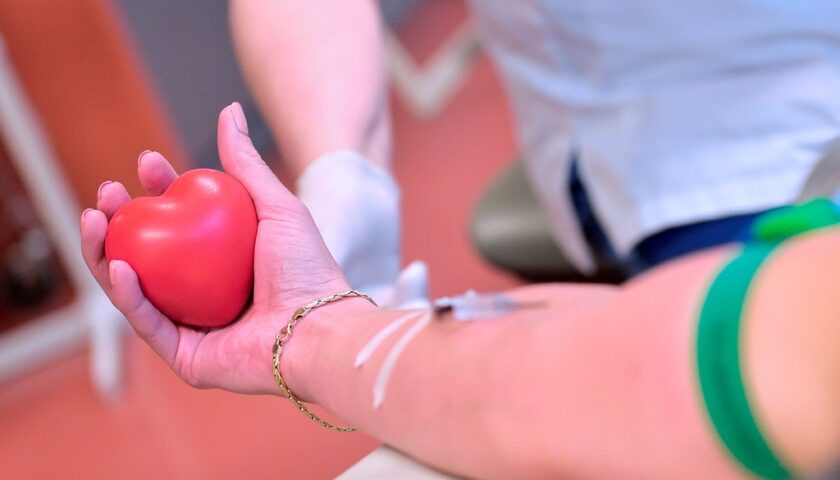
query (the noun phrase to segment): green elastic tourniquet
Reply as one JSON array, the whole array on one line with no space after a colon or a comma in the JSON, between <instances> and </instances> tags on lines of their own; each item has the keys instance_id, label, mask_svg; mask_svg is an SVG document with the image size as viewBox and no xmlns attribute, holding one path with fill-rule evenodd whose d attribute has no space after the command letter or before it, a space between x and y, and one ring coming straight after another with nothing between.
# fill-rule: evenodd
<instances>
[{"instance_id":1,"label":"green elastic tourniquet","mask_svg":"<svg viewBox=\"0 0 840 480\"><path fill-rule=\"evenodd\" d=\"M762 263L779 243L763 243L746 246L741 254L723 269L713 284L705 301L700 318L697 343L698 373L702 392L708 412L720 438L733 456L747 469L765 479L790 479L788 471L776 457L762 435L751 410L742 378L740 360L740 324L745 298L751 279Z\"/></svg>"},{"instance_id":2,"label":"green elastic tourniquet","mask_svg":"<svg viewBox=\"0 0 840 480\"><path fill-rule=\"evenodd\" d=\"M752 226L752 232L754 239L767 241L782 240L812 230L837 224L840 220L840 208L830 200L822 197L801 205L786 207L768 214L763 215L757 219Z\"/></svg>"},{"instance_id":3,"label":"green elastic tourniquet","mask_svg":"<svg viewBox=\"0 0 840 480\"><path fill-rule=\"evenodd\" d=\"M797 207L788 207L761 217L754 223L753 234L757 241L747 244L737 257L724 267L711 286L700 315L697 342L697 362L700 385L709 416L719 436L729 451L742 466L760 477L771 479L786 479L791 477L789 471L775 455L763 436L751 410L742 375L740 356L740 324L746 297L751 281L766 258L786 239L804 232L840 223L840 210L830 200L818 199Z\"/></svg>"}]
</instances>

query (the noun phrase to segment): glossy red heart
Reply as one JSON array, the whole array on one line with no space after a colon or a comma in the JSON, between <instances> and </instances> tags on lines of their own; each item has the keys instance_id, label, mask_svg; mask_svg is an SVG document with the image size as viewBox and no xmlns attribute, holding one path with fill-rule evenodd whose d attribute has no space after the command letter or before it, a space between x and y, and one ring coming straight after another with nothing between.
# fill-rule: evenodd
<instances>
[{"instance_id":1,"label":"glossy red heart","mask_svg":"<svg viewBox=\"0 0 840 480\"><path fill-rule=\"evenodd\" d=\"M257 228L257 219L253 203L247 191L238 181L226 173L209 169L198 169L183 173L160 197L141 197L129 201L116 212L109 223L105 244L107 260L124 260L136 271L144 294L163 313L174 321L198 327L220 327L232 322L241 312L252 292L254 251Z\"/></svg>"}]
</instances>

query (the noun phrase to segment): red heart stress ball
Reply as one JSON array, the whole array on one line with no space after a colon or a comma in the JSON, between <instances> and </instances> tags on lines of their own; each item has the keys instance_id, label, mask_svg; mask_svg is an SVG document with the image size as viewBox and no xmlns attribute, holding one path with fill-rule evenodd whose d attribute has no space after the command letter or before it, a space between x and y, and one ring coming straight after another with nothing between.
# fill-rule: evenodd
<instances>
[{"instance_id":1,"label":"red heart stress ball","mask_svg":"<svg viewBox=\"0 0 840 480\"><path fill-rule=\"evenodd\" d=\"M161 312L179 323L200 327L221 327L233 321L241 312L250 296L253 283L254 248L257 230L257 219L253 203L246 189L230 175L212 169L198 169L183 173L160 197L141 197L129 201L116 212L109 223L105 244L107 260L124 260L136 271L143 293Z\"/></svg>"}]
</instances>

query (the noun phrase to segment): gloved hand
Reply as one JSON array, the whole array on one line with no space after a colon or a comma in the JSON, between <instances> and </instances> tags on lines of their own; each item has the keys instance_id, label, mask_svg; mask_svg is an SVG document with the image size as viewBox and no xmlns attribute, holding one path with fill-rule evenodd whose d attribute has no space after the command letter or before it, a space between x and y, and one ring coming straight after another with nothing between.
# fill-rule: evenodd
<instances>
[{"instance_id":1,"label":"gloved hand","mask_svg":"<svg viewBox=\"0 0 840 480\"><path fill-rule=\"evenodd\" d=\"M308 167L297 181L298 197L308 208L329 250L338 263L351 286L371 295L380 305L395 308L427 297L425 265L407 268L398 283L400 260L400 235L399 188L389 173L371 163L360 154L350 151L338 151L321 156Z\"/></svg>"}]
</instances>

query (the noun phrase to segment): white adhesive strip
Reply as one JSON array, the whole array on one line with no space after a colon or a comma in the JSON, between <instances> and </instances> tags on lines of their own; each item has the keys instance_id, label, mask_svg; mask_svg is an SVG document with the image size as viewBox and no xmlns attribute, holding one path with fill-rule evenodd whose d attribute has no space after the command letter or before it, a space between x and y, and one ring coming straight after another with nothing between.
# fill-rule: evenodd
<instances>
[{"instance_id":1,"label":"white adhesive strip","mask_svg":"<svg viewBox=\"0 0 840 480\"><path fill-rule=\"evenodd\" d=\"M413 311L403 316L399 317L386 326L375 335L360 351L357 355L354 364L354 368L358 368L368 361L382 342L392 334L409 320L420 315L423 311Z\"/></svg>"},{"instance_id":2,"label":"white adhesive strip","mask_svg":"<svg viewBox=\"0 0 840 480\"><path fill-rule=\"evenodd\" d=\"M378 409L383 403L389 379L399 357L409 343L423 328L429 324L432 318L432 310L426 310L421 318L408 330L403 335L394 346L386 358L377 376L373 390L373 408Z\"/></svg>"}]
</instances>

